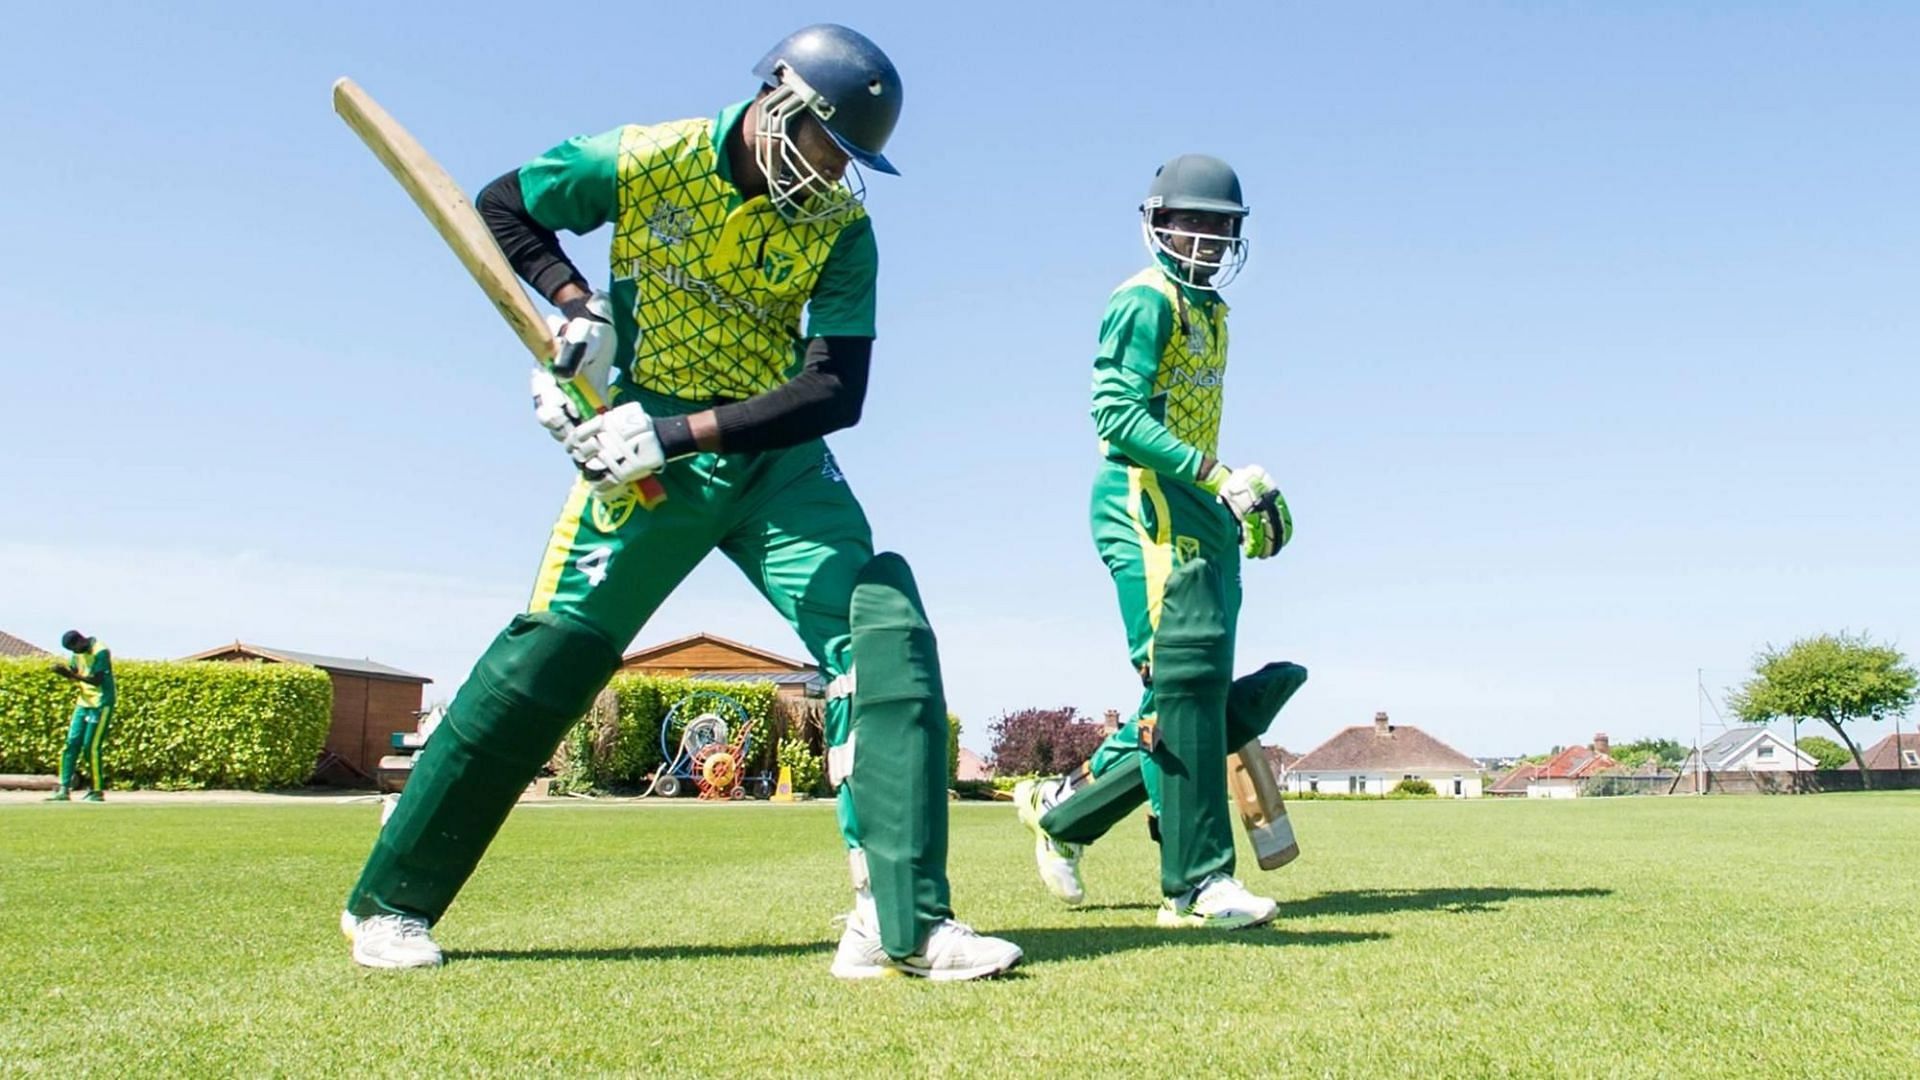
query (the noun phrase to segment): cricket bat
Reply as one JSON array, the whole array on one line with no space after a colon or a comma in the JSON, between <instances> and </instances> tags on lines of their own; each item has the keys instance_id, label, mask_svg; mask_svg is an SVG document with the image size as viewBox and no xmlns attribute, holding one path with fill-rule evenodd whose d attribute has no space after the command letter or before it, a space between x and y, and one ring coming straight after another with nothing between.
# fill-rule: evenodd
<instances>
[{"instance_id":1,"label":"cricket bat","mask_svg":"<svg viewBox=\"0 0 1920 1080\"><path fill-rule=\"evenodd\" d=\"M1278 786L1263 748L1256 738L1228 758L1229 784L1233 800L1247 834L1255 849L1258 863L1262 870L1275 870L1298 858L1299 850Z\"/></svg>"},{"instance_id":2,"label":"cricket bat","mask_svg":"<svg viewBox=\"0 0 1920 1080\"><path fill-rule=\"evenodd\" d=\"M332 85L334 109L403 187L535 359L550 368L556 360L555 343L548 328L466 195L446 172L394 118L350 78L342 77ZM585 416L605 412L606 404L586 380L568 376L558 380ZM665 499L665 491L657 477L648 476L635 484L640 503L650 509Z\"/></svg>"}]
</instances>

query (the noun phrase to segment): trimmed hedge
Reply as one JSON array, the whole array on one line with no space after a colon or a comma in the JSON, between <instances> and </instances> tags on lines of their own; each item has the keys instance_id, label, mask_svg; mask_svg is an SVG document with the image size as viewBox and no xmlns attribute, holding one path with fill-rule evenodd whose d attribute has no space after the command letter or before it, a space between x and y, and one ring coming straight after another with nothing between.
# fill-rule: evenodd
<instances>
[{"instance_id":1,"label":"trimmed hedge","mask_svg":"<svg viewBox=\"0 0 1920 1080\"><path fill-rule=\"evenodd\" d=\"M747 764L747 775L776 772L777 743L784 733L784 711L778 707L776 687L771 683L726 683L678 677L619 674L608 684L617 706L600 716L598 708L568 733L552 763L556 772L555 789L572 792L644 787L649 776L661 764L660 725L674 706L696 690L718 691L739 700L754 723L753 749Z\"/></svg>"},{"instance_id":2,"label":"trimmed hedge","mask_svg":"<svg viewBox=\"0 0 1920 1080\"><path fill-rule=\"evenodd\" d=\"M324 672L305 665L125 660L114 663L118 697L103 753L110 787L261 789L305 784L325 744L332 708L331 682ZM72 684L52 673L51 659L0 659L0 772L56 773L76 700Z\"/></svg>"}]
</instances>

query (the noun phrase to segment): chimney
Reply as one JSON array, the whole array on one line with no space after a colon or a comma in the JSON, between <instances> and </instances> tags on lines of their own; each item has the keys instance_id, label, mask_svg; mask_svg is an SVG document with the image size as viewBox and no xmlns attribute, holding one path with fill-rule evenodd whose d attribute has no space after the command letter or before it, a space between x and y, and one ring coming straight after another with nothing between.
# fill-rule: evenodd
<instances>
[{"instance_id":1,"label":"chimney","mask_svg":"<svg viewBox=\"0 0 1920 1080\"><path fill-rule=\"evenodd\" d=\"M1610 745L1608 737L1605 732L1595 733L1591 747L1596 754L1608 755Z\"/></svg>"},{"instance_id":2,"label":"chimney","mask_svg":"<svg viewBox=\"0 0 1920 1080\"><path fill-rule=\"evenodd\" d=\"M1375 733L1377 737L1384 738L1390 737L1391 731L1388 715L1384 710L1375 713L1374 722Z\"/></svg>"},{"instance_id":3,"label":"chimney","mask_svg":"<svg viewBox=\"0 0 1920 1080\"><path fill-rule=\"evenodd\" d=\"M1104 714L1103 733L1112 734L1118 731L1120 727L1120 717L1117 709L1107 709Z\"/></svg>"}]
</instances>

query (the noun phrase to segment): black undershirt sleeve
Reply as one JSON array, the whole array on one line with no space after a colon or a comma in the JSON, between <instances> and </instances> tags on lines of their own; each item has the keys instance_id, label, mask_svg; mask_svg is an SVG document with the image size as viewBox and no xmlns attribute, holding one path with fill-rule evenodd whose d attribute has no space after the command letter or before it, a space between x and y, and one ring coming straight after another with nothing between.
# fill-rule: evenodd
<instances>
[{"instance_id":1,"label":"black undershirt sleeve","mask_svg":"<svg viewBox=\"0 0 1920 1080\"><path fill-rule=\"evenodd\" d=\"M561 286L571 281L589 289L584 277L565 255L554 232L541 226L526 209L516 169L497 178L480 191L476 207L485 225L506 256L510 266L542 296L550 300Z\"/></svg>"},{"instance_id":2,"label":"black undershirt sleeve","mask_svg":"<svg viewBox=\"0 0 1920 1080\"><path fill-rule=\"evenodd\" d=\"M780 387L740 402L721 405L714 409L722 452L756 452L790 447L854 425L860 418L870 370L872 339L861 337L823 337L809 341L802 373ZM698 451L685 417L664 417L656 419L656 431L668 459Z\"/></svg>"}]
</instances>

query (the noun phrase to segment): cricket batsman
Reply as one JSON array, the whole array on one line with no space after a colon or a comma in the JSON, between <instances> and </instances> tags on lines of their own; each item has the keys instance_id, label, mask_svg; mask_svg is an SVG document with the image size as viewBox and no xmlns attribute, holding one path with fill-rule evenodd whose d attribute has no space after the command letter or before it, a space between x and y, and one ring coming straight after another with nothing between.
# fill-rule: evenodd
<instances>
[{"instance_id":1,"label":"cricket batsman","mask_svg":"<svg viewBox=\"0 0 1920 1080\"><path fill-rule=\"evenodd\" d=\"M117 699L117 693L110 651L95 638L76 630L70 630L62 636L62 645L70 654L68 662L54 667L56 673L76 683L78 696L62 755L58 785L48 801L69 801L78 764L83 761L90 785L82 801L103 803L106 781L102 759L102 749Z\"/></svg>"},{"instance_id":2,"label":"cricket batsman","mask_svg":"<svg viewBox=\"0 0 1920 1080\"><path fill-rule=\"evenodd\" d=\"M756 66L758 92L711 117L624 127L567 141L483 189L476 206L516 272L563 313L552 320L561 375L589 379L610 408L584 416L545 369L533 374L534 414L581 469L550 538L528 605L483 653L426 747L341 916L356 962L371 967L435 966L443 954L430 936L527 784L620 664L624 648L673 589L713 550L723 551L789 622L830 681L826 714L827 759L856 899L830 970L845 979L903 974L945 981L989 976L1014 966L1022 950L955 921L949 898L945 703L934 637L908 564L896 553L875 554L868 521L822 437L859 420L875 333L876 244L858 168L897 174L882 152L902 109L902 82L891 60L865 36L839 25L812 25L781 40ZM586 233L612 225L610 285L597 292L559 247L556 232ZM633 485L651 476L666 496L642 506Z\"/></svg>"},{"instance_id":3,"label":"cricket batsman","mask_svg":"<svg viewBox=\"0 0 1920 1080\"><path fill-rule=\"evenodd\" d=\"M1249 212L1236 173L1219 158L1187 153L1158 169L1139 212L1152 265L1122 283L1108 301L1094 365L1092 414L1105 452L1092 489L1091 520L1094 543L1117 588L1132 663L1145 687L1138 711L1073 774L1018 784L1014 798L1021 821L1034 833L1040 877L1051 893L1072 904L1085 897L1079 865L1084 849L1144 801L1151 802L1150 830L1160 845L1161 927L1243 928L1269 922L1277 912L1275 901L1252 894L1236 878L1226 768L1228 753L1260 735L1307 675L1297 664L1271 664L1235 682L1232 678L1235 626L1241 602L1240 558L1271 558L1291 539L1290 510L1264 468L1230 468L1217 458L1227 349L1227 306L1218 294L1242 268L1248 251L1241 227Z\"/></svg>"}]
</instances>

